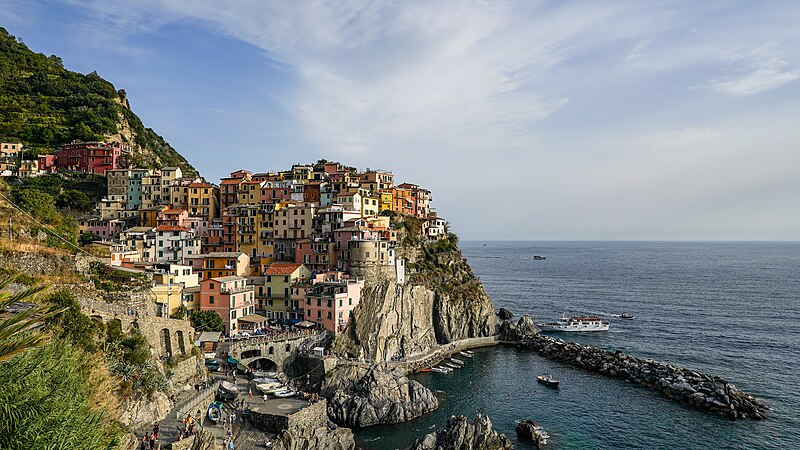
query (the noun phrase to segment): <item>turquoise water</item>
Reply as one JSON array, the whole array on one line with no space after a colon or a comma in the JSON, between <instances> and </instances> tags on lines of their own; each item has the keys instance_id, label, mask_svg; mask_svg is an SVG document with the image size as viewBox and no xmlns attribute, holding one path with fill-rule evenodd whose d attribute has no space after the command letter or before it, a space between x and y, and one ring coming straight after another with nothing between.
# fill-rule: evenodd
<instances>
[{"instance_id":1,"label":"turquoise water","mask_svg":"<svg viewBox=\"0 0 800 450\"><path fill-rule=\"evenodd\" d=\"M440 394L442 401L439 410L409 423L357 430L358 445L368 449L403 448L444 422L449 415L487 413L498 429L514 439L514 421L529 418L541 423L550 434L554 449L613 448L673 449L678 448L800 448L800 371L797 367L800 348L800 243L544 242L462 242L462 250L497 307L506 307L516 314L531 313L536 320L557 318L564 312L604 314L612 324L612 332L561 336L587 344L670 362L727 378L743 390L765 400L773 409L768 420L734 422L677 404L647 389L564 366L515 347L499 347L476 350L476 357L467 360L466 367L452 374L418 374L413 377ZM551 371L562 382L558 391L536 384L535 375ZM637 314L635 321L622 321L611 316L626 310ZM547 255L546 261L533 261L533 255Z\"/></svg>"}]
</instances>

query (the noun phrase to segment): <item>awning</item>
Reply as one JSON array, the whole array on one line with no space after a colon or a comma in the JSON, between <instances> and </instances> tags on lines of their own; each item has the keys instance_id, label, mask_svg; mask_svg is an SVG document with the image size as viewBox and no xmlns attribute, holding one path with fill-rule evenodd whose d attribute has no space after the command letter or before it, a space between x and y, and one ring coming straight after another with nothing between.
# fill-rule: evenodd
<instances>
[{"instance_id":1,"label":"awning","mask_svg":"<svg viewBox=\"0 0 800 450\"><path fill-rule=\"evenodd\" d=\"M250 323L257 323L266 322L268 319L265 317L257 314L254 314L250 315L244 316L238 319L238 321Z\"/></svg>"},{"instance_id":2,"label":"awning","mask_svg":"<svg viewBox=\"0 0 800 450\"><path fill-rule=\"evenodd\" d=\"M220 332L202 332L199 337L198 340L200 342L219 342L220 334Z\"/></svg>"},{"instance_id":3,"label":"awning","mask_svg":"<svg viewBox=\"0 0 800 450\"><path fill-rule=\"evenodd\" d=\"M299 319L289 319L289 322L292 324L296 324L302 321Z\"/></svg>"},{"instance_id":4,"label":"awning","mask_svg":"<svg viewBox=\"0 0 800 450\"><path fill-rule=\"evenodd\" d=\"M306 328L311 328L316 326L316 324L312 322L308 321L303 321L296 324L297 327Z\"/></svg>"}]
</instances>

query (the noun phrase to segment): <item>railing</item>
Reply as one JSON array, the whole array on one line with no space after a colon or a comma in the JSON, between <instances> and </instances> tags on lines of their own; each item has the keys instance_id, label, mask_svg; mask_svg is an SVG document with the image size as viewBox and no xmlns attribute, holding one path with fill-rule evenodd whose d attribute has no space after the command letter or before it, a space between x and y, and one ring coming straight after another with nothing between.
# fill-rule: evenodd
<instances>
[{"instance_id":1,"label":"railing","mask_svg":"<svg viewBox=\"0 0 800 450\"><path fill-rule=\"evenodd\" d=\"M306 330L304 331L290 331L282 332L266 335L260 335L236 339L231 341L230 348L231 353L237 352L243 348L249 348L250 346L283 341L300 338L311 338L320 335L325 336L326 332L324 331L316 331Z\"/></svg>"},{"instance_id":2,"label":"railing","mask_svg":"<svg viewBox=\"0 0 800 450\"><path fill-rule=\"evenodd\" d=\"M247 286L240 288L226 288L220 289L220 293L227 294L235 294L248 291L254 291L254 289L252 285L248 286Z\"/></svg>"},{"instance_id":3,"label":"railing","mask_svg":"<svg viewBox=\"0 0 800 450\"><path fill-rule=\"evenodd\" d=\"M215 390L220 379L214 379L196 394L184 401L178 403L175 408L176 419L181 421L185 418L187 414L194 414L194 411L199 410L201 411L201 415L205 413L209 405L213 400L215 396Z\"/></svg>"}]
</instances>

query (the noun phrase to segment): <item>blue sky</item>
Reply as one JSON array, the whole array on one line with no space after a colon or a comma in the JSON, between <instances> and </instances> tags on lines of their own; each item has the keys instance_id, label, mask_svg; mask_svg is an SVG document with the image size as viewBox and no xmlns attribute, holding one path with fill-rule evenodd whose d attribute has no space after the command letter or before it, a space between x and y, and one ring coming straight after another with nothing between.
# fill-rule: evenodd
<instances>
[{"instance_id":1,"label":"blue sky","mask_svg":"<svg viewBox=\"0 0 800 450\"><path fill-rule=\"evenodd\" d=\"M393 169L399 179L428 186L434 192L434 205L464 239L800 239L800 51L800 6L795 2L413 2L308 2L143 0L135 2L95 0L61 2L0 0L1 24L36 51L61 56L67 68L82 72L95 71L127 92L134 111L184 155L212 182L236 169L273 170L323 158L361 167Z\"/></svg>"}]
</instances>

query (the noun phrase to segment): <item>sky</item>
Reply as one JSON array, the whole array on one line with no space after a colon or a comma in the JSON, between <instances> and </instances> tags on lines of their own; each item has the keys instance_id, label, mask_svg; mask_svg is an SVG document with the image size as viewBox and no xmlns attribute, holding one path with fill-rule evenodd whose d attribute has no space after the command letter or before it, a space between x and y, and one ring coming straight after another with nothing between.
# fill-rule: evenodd
<instances>
[{"instance_id":1,"label":"sky","mask_svg":"<svg viewBox=\"0 0 800 450\"><path fill-rule=\"evenodd\" d=\"M0 0L0 24L36 52L59 55L67 68L85 73L93 70L127 92L133 110L214 183L233 170L273 171L323 158L362 168L392 169L398 182L410 181L432 190L434 206L463 240L503 240L799 240L800 231L800 2L536 1L308 1L70 0L66 1Z\"/></svg>"}]
</instances>

